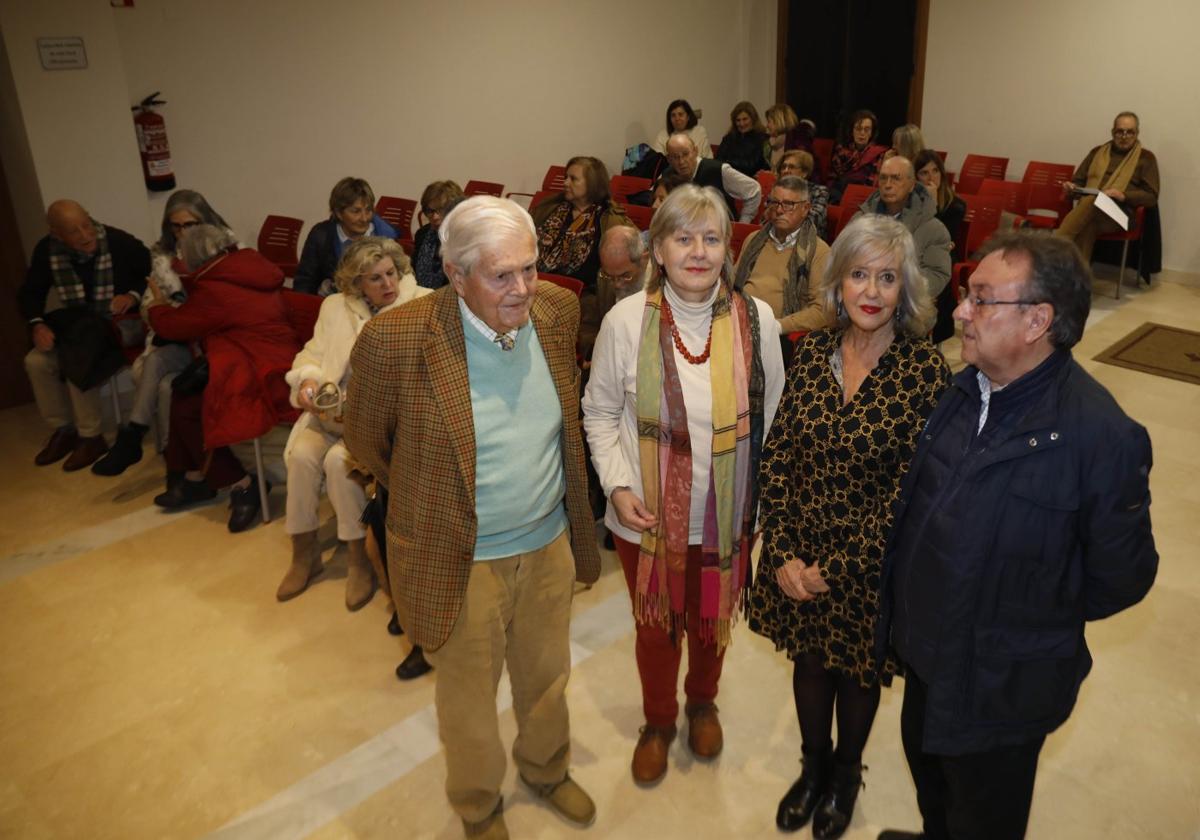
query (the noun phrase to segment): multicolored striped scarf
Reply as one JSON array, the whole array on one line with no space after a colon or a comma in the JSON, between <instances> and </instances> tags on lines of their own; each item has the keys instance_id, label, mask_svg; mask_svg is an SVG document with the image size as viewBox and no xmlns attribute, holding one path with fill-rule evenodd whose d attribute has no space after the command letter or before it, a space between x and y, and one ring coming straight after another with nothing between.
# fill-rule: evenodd
<instances>
[{"instance_id":1,"label":"multicolored striped scarf","mask_svg":"<svg viewBox=\"0 0 1200 840\"><path fill-rule=\"evenodd\" d=\"M764 433L764 378L760 348L760 328L756 306L741 293L733 292L723 283L712 305L710 370L713 440L703 525L700 609L701 641L724 648L730 641L732 628L748 577L753 523L757 502L757 473ZM634 608L637 621L670 628L678 642L685 619L685 569L688 550L692 483L692 463L686 411L670 328L663 323L662 308L667 305L661 288L648 294L642 322L637 371L637 414L643 499L660 524L642 533Z\"/></svg>"},{"instance_id":2,"label":"multicolored striped scarf","mask_svg":"<svg viewBox=\"0 0 1200 840\"><path fill-rule=\"evenodd\" d=\"M49 242L49 261L54 283L63 306L79 306L87 304L87 293L83 281L76 272L74 255L78 254L52 235ZM98 312L108 316L111 301L114 296L114 283L113 260L108 245L105 227L93 220L97 241L96 251L89 259L95 259L93 282L92 304Z\"/></svg>"}]
</instances>

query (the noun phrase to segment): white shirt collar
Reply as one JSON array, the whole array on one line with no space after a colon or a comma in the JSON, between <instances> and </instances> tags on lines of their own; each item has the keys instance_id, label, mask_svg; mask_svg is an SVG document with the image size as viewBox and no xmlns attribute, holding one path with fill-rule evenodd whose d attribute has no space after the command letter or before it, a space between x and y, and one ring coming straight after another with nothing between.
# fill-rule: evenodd
<instances>
[{"instance_id":1,"label":"white shirt collar","mask_svg":"<svg viewBox=\"0 0 1200 840\"><path fill-rule=\"evenodd\" d=\"M468 308L462 297L458 297L458 305L465 320L473 326L490 342L495 342L498 346L503 347L499 340L502 335L508 338L514 344L520 329L513 329L501 334L494 330Z\"/></svg>"}]
</instances>

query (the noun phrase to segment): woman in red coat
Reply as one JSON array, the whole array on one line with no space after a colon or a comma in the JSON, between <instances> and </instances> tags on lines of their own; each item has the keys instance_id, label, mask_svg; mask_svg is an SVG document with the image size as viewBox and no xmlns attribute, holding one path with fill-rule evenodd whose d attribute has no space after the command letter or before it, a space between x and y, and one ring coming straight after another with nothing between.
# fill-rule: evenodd
<instances>
[{"instance_id":1,"label":"woman in red coat","mask_svg":"<svg viewBox=\"0 0 1200 840\"><path fill-rule=\"evenodd\" d=\"M289 390L284 377L301 345L289 320L282 292L284 278L281 270L253 249L238 249L230 232L206 224L190 229L182 240L181 256L192 274L188 298L178 309L167 305L152 285L151 292L156 297L148 316L154 331L168 340L199 342L208 364L208 382L190 394L177 387L172 399L170 430L165 454L168 490L153 500L161 507L174 509L215 497L217 489L231 485L229 531L246 530L260 514L258 477L246 473L228 446L259 437L280 422L292 422L298 414L289 402Z\"/></svg>"}]
</instances>

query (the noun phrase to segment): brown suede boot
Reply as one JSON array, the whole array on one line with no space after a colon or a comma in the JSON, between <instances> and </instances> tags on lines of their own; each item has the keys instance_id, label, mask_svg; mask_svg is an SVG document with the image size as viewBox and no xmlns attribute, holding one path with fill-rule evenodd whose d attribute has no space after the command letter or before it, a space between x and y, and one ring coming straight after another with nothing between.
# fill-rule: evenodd
<instances>
[{"instance_id":1,"label":"brown suede boot","mask_svg":"<svg viewBox=\"0 0 1200 840\"><path fill-rule=\"evenodd\" d=\"M278 601L286 601L302 593L313 579L323 571L317 530L292 535L292 562L277 590L276 596Z\"/></svg>"},{"instance_id":2,"label":"brown suede boot","mask_svg":"<svg viewBox=\"0 0 1200 840\"><path fill-rule=\"evenodd\" d=\"M347 541L347 572L345 603L348 610L357 611L371 600L376 588L376 580L374 572L365 552L365 538Z\"/></svg>"}]
</instances>

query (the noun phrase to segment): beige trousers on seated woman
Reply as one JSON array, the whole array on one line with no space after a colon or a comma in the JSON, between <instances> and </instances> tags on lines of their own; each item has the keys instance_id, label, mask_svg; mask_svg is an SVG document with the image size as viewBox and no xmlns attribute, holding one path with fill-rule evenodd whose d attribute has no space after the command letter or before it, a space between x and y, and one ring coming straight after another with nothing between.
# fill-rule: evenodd
<instances>
[{"instance_id":1,"label":"beige trousers on seated woman","mask_svg":"<svg viewBox=\"0 0 1200 840\"><path fill-rule=\"evenodd\" d=\"M286 464L287 478L286 533L291 534L305 533L319 529L318 511L321 489L324 482L337 519L338 538L343 541L362 539L366 534L365 526L359 521L366 503L364 489L349 477L350 456L340 436L332 434L315 424L297 432Z\"/></svg>"}]
</instances>

